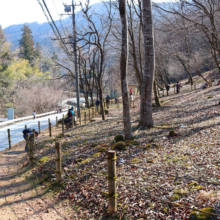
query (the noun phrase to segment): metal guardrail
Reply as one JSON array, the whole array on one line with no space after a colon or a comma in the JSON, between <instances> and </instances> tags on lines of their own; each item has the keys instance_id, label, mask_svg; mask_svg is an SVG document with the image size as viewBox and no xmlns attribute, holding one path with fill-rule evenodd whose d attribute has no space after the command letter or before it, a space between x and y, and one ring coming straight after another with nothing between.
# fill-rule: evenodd
<instances>
[{"instance_id":1,"label":"metal guardrail","mask_svg":"<svg viewBox=\"0 0 220 220\"><path fill-rule=\"evenodd\" d=\"M13 124L17 122L28 120L33 119L33 116L25 116L27 117L23 117L21 118L15 119L0 123L0 127L3 127L8 125ZM56 111L52 111L50 112L39 114L37 114L36 117L37 118L43 117L49 115L56 114ZM68 109L64 109L63 111L62 109L62 113L66 112Z\"/></svg>"}]
</instances>

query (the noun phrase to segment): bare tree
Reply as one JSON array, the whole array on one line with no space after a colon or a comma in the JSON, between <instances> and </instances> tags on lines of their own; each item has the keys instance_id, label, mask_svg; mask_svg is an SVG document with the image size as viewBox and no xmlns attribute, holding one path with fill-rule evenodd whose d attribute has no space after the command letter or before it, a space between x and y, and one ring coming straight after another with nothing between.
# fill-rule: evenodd
<instances>
[{"instance_id":1,"label":"bare tree","mask_svg":"<svg viewBox=\"0 0 220 220\"><path fill-rule=\"evenodd\" d=\"M145 52L144 61L145 59L143 76L142 89L141 95L140 116L140 125L143 127L147 126L148 127L153 127L152 108L152 92L154 73L155 64L154 45L153 27L152 18L152 7L151 0L144 0L142 1L143 5L143 28L144 44Z\"/></svg>"},{"instance_id":2,"label":"bare tree","mask_svg":"<svg viewBox=\"0 0 220 220\"><path fill-rule=\"evenodd\" d=\"M127 140L131 140L132 136L131 124L130 119L130 109L128 93L127 80L127 71L128 51L128 35L126 10L126 1L124 0L119 0L119 8L122 26L122 42L121 57L120 61L121 81L122 96L123 102L123 119L124 125L125 139Z\"/></svg>"},{"instance_id":3,"label":"bare tree","mask_svg":"<svg viewBox=\"0 0 220 220\"><path fill-rule=\"evenodd\" d=\"M90 8L89 3L88 1L86 4L84 9L82 6L82 11L85 19L86 19L88 23L87 27L84 27L84 32L83 30L81 34L77 33L85 43L84 46L89 45L97 48L98 52L97 52L99 59L99 60L96 65L99 68L95 69L97 70L97 79L99 91L100 104L101 108L102 116L102 120L105 120L105 115L103 103L103 85L104 65L106 53L106 48L108 37L110 33L112 26L112 16L113 16L112 12L111 1L110 1L107 6L107 3L102 3L104 4L107 17L105 18L97 13L96 13Z\"/></svg>"}]
</instances>

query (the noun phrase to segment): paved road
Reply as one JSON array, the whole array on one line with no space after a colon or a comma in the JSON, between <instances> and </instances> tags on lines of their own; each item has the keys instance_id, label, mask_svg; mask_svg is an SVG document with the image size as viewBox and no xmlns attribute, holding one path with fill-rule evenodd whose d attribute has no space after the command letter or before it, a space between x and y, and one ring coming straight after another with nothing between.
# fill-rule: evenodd
<instances>
[{"instance_id":1,"label":"paved road","mask_svg":"<svg viewBox=\"0 0 220 220\"><path fill-rule=\"evenodd\" d=\"M13 145L23 140L23 134L22 132L26 124L28 128L35 129L37 132L38 130L38 121L40 121L42 131L46 129L48 129L48 118L50 118L50 123L51 121L52 125L55 125L56 121L56 116L58 116L58 119L62 118L62 117L64 113L58 113L60 114L56 114L47 116L40 118L38 118L34 120L30 120L16 123L17 124L7 126L2 128L0 128L0 151L5 149L8 148L8 134L7 129L10 129L11 139L11 144Z\"/></svg>"}]
</instances>

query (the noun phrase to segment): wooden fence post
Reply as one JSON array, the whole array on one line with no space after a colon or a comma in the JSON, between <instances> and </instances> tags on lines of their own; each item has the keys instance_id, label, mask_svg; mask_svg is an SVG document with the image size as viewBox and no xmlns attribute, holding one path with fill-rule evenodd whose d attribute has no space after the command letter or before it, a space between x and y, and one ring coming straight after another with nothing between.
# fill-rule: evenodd
<instances>
[{"instance_id":1,"label":"wooden fence post","mask_svg":"<svg viewBox=\"0 0 220 220\"><path fill-rule=\"evenodd\" d=\"M33 153L35 142L35 129L33 129L33 137L31 137L33 138L29 137L29 158L31 166L33 166Z\"/></svg>"},{"instance_id":2,"label":"wooden fence post","mask_svg":"<svg viewBox=\"0 0 220 220\"><path fill-rule=\"evenodd\" d=\"M58 127L58 117L56 115L56 127Z\"/></svg>"},{"instance_id":3,"label":"wooden fence post","mask_svg":"<svg viewBox=\"0 0 220 220\"><path fill-rule=\"evenodd\" d=\"M64 136L64 119L62 119L62 133Z\"/></svg>"},{"instance_id":4,"label":"wooden fence post","mask_svg":"<svg viewBox=\"0 0 220 220\"><path fill-rule=\"evenodd\" d=\"M60 143L58 142L55 143L56 157L56 182L59 183L61 182L62 178L62 171L61 156L61 150Z\"/></svg>"},{"instance_id":5,"label":"wooden fence post","mask_svg":"<svg viewBox=\"0 0 220 220\"><path fill-rule=\"evenodd\" d=\"M40 121L38 121L38 129L39 133L38 131L39 135L41 132Z\"/></svg>"},{"instance_id":6,"label":"wooden fence post","mask_svg":"<svg viewBox=\"0 0 220 220\"><path fill-rule=\"evenodd\" d=\"M108 186L109 204L109 214L111 215L115 212L117 211L117 202L116 185L116 152L111 150L107 152L107 156L108 172Z\"/></svg>"},{"instance_id":7,"label":"wooden fence post","mask_svg":"<svg viewBox=\"0 0 220 220\"><path fill-rule=\"evenodd\" d=\"M28 156L30 156L30 134L28 133L26 134L26 138L27 152Z\"/></svg>"},{"instance_id":8,"label":"wooden fence post","mask_svg":"<svg viewBox=\"0 0 220 220\"><path fill-rule=\"evenodd\" d=\"M49 124L49 135L51 138L52 134L52 127L50 122Z\"/></svg>"},{"instance_id":9,"label":"wooden fence post","mask_svg":"<svg viewBox=\"0 0 220 220\"><path fill-rule=\"evenodd\" d=\"M8 139L9 149L11 149L11 140L10 129L8 129Z\"/></svg>"},{"instance_id":10,"label":"wooden fence post","mask_svg":"<svg viewBox=\"0 0 220 220\"><path fill-rule=\"evenodd\" d=\"M86 110L84 113L84 119L86 125Z\"/></svg>"}]
</instances>

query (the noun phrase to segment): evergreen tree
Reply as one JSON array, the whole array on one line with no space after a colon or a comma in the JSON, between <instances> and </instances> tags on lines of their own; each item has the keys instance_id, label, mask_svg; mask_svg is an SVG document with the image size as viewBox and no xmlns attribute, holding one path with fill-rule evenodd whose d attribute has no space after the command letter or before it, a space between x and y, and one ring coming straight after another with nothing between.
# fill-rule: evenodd
<instances>
[{"instance_id":1,"label":"evergreen tree","mask_svg":"<svg viewBox=\"0 0 220 220\"><path fill-rule=\"evenodd\" d=\"M37 42L36 45L35 57L40 59L41 57L41 46L39 42Z\"/></svg>"},{"instance_id":2,"label":"evergreen tree","mask_svg":"<svg viewBox=\"0 0 220 220\"><path fill-rule=\"evenodd\" d=\"M9 85L9 82L8 77L6 71L8 67L10 64L11 58L11 54L9 46L10 46L8 42L7 43L5 37L4 32L1 26L0 27L0 85L5 87Z\"/></svg>"},{"instance_id":3,"label":"evergreen tree","mask_svg":"<svg viewBox=\"0 0 220 220\"><path fill-rule=\"evenodd\" d=\"M31 29L26 25L23 25L25 26L21 29L23 33L22 32L22 37L20 41L19 39L20 51L20 57L25 59L29 60L30 63L32 63L36 56L35 46L33 38Z\"/></svg>"}]
</instances>

